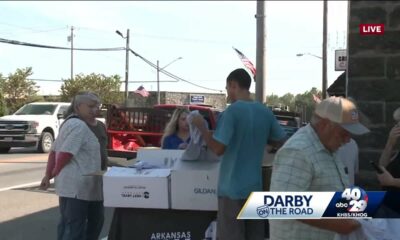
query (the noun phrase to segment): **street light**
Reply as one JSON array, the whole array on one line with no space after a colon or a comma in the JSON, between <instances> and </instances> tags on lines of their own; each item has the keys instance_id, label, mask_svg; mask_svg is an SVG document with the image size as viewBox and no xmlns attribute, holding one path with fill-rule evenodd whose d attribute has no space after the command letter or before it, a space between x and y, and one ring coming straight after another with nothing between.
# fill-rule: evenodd
<instances>
[{"instance_id":1,"label":"street light","mask_svg":"<svg viewBox=\"0 0 400 240\"><path fill-rule=\"evenodd\" d=\"M299 53L295 55L298 57L302 57L300 56L308 55L318 58L322 60L323 58L319 56L309 53Z\"/></svg>"},{"instance_id":2,"label":"street light","mask_svg":"<svg viewBox=\"0 0 400 240\"><path fill-rule=\"evenodd\" d=\"M167 67L173 63L184 58L181 57L179 57L175 59L166 65L162 68L159 67L159 60L157 60L157 104L160 104L160 84L159 75L160 71L164 70Z\"/></svg>"},{"instance_id":3,"label":"street light","mask_svg":"<svg viewBox=\"0 0 400 240\"><path fill-rule=\"evenodd\" d=\"M121 36L121 37L125 39L125 38L122 33L118 30L116 30L116 33Z\"/></svg>"},{"instance_id":4,"label":"street light","mask_svg":"<svg viewBox=\"0 0 400 240\"><path fill-rule=\"evenodd\" d=\"M129 40L130 36L129 33L129 29L127 29L127 33L125 38L122 33L118 30L115 31L116 33L124 39L126 39L126 58L125 75L125 106L127 106L128 102L128 85L129 67Z\"/></svg>"},{"instance_id":5,"label":"street light","mask_svg":"<svg viewBox=\"0 0 400 240\"><path fill-rule=\"evenodd\" d=\"M295 55L298 57L300 57L305 55L309 55L317 58L322 60L323 63L322 68L322 99L324 99L326 98L327 80L326 74L327 72L326 65L326 61L324 61L324 58L310 53L299 53Z\"/></svg>"},{"instance_id":6,"label":"street light","mask_svg":"<svg viewBox=\"0 0 400 240\"><path fill-rule=\"evenodd\" d=\"M323 0L323 31L322 52L322 57L313 54L307 53L300 53L295 55L298 56L309 55L318 58L322 60L322 99L325 99L327 96L327 32L328 28L327 24L328 20L328 2L327 0Z\"/></svg>"}]
</instances>

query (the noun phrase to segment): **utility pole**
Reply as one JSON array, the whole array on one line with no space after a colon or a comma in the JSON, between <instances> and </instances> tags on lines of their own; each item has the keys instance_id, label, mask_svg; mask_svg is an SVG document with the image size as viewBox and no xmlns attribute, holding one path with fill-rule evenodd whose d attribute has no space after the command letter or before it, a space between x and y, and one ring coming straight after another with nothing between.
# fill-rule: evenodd
<instances>
[{"instance_id":1,"label":"utility pole","mask_svg":"<svg viewBox=\"0 0 400 240\"><path fill-rule=\"evenodd\" d=\"M266 63L266 44L265 46L266 39L266 35L265 12L265 1L261 1L257 1L257 12L255 16L257 22L256 51L256 100L263 104L265 100L266 102L265 86L266 68L264 67Z\"/></svg>"},{"instance_id":2,"label":"utility pole","mask_svg":"<svg viewBox=\"0 0 400 240\"><path fill-rule=\"evenodd\" d=\"M159 74L160 70L159 65L159 60L157 60L157 103L159 106L160 102L160 83Z\"/></svg>"},{"instance_id":3,"label":"utility pole","mask_svg":"<svg viewBox=\"0 0 400 240\"><path fill-rule=\"evenodd\" d=\"M323 47L322 58L323 62L322 69L322 99L325 99L327 96L327 24L328 6L328 2L329 1L325 0L323 2Z\"/></svg>"},{"instance_id":4,"label":"utility pole","mask_svg":"<svg viewBox=\"0 0 400 240\"><path fill-rule=\"evenodd\" d=\"M127 106L128 102L128 86L129 68L129 52L130 48L129 45L130 35L130 31L131 30L127 29L126 42L126 58L125 75L125 106Z\"/></svg>"},{"instance_id":5,"label":"utility pole","mask_svg":"<svg viewBox=\"0 0 400 240\"><path fill-rule=\"evenodd\" d=\"M131 30L127 29L126 37L124 37L122 33L118 30L114 31L124 39L126 39L126 48L125 46L126 52L126 56L125 73L125 94L124 98L125 106L129 105L128 104L128 87L129 69L129 53L130 49L129 45L130 35L130 31Z\"/></svg>"},{"instance_id":6,"label":"utility pole","mask_svg":"<svg viewBox=\"0 0 400 240\"><path fill-rule=\"evenodd\" d=\"M179 57L175 59L170 62L163 67L161 69L159 65L159 60L157 60L157 104L160 104L160 79L159 77L160 71L164 70L164 69L173 63L184 58L181 57Z\"/></svg>"},{"instance_id":7,"label":"utility pole","mask_svg":"<svg viewBox=\"0 0 400 240\"><path fill-rule=\"evenodd\" d=\"M71 26L71 34L69 39L71 43L71 80L73 80L73 75L74 77L73 72L73 43L74 33L73 35L74 28L75 27Z\"/></svg>"}]
</instances>

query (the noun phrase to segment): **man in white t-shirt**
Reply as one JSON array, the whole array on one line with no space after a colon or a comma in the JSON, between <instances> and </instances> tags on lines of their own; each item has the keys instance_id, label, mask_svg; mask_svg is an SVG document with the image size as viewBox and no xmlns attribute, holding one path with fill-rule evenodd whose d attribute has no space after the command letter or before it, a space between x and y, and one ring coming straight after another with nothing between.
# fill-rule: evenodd
<instances>
[{"instance_id":1,"label":"man in white t-shirt","mask_svg":"<svg viewBox=\"0 0 400 240\"><path fill-rule=\"evenodd\" d=\"M346 173L349 177L350 185L354 185L356 176L357 173L358 175L359 169L358 146L354 139L350 139L350 141L344 145L340 147L337 151L337 155L336 157L340 159L344 163L345 167L345 171Z\"/></svg>"}]
</instances>

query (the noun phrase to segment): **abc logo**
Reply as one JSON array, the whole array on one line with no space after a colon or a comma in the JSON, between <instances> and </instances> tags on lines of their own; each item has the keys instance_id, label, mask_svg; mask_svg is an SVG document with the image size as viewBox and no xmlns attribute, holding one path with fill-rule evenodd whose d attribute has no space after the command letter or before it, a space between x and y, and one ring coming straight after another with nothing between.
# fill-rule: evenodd
<instances>
[{"instance_id":1,"label":"abc logo","mask_svg":"<svg viewBox=\"0 0 400 240\"><path fill-rule=\"evenodd\" d=\"M338 204L337 202L335 206L338 208L341 208L346 207L347 209L348 205L347 203L338 202Z\"/></svg>"},{"instance_id":2,"label":"abc logo","mask_svg":"<svg viewBox=\"0 0 400 240\"><path fill-rule=\"evenodd\" d=\"M337 202L335 206L338 208L347 208L348 213L349 212L362 212L367 208L368 198L366 192L362 189L358 187L354 187L350 188L346 188L343 192L341 196L343 200L348 203Z\"/></svg>"},{"instance_id":3,"label":"abc logo","mask_svg":"<svg viewBox=\"0 0 400 240\"><path fill-rule=\"evenodd\" d=\"M256 209L257 213L257 215L261 217L261 218L265 218L268 217L269 213L269 207L266 205L262 205L264 206L261 206Z\"/></svg>"}]
</instances>

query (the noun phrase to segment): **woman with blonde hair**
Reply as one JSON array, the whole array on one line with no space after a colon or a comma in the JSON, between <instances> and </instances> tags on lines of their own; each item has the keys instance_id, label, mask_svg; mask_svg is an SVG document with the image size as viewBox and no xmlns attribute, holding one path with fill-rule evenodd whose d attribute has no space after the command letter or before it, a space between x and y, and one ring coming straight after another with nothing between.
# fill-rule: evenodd
<instances>
[{"instance_id":1,"label":"woman with blonde hair","mask_svg":"<svg viewBox=\"0 0 400 240\"><path fill-rule=\"evenodd\" d=\"M189 114L189 110L185 108L177 108L174 112L169 122L166 126L164 133L161 140L161 145L162 149L185 149L190 140L190 136L189 125L186 119L187 115Z\"/></svg>"}]
</instances>

